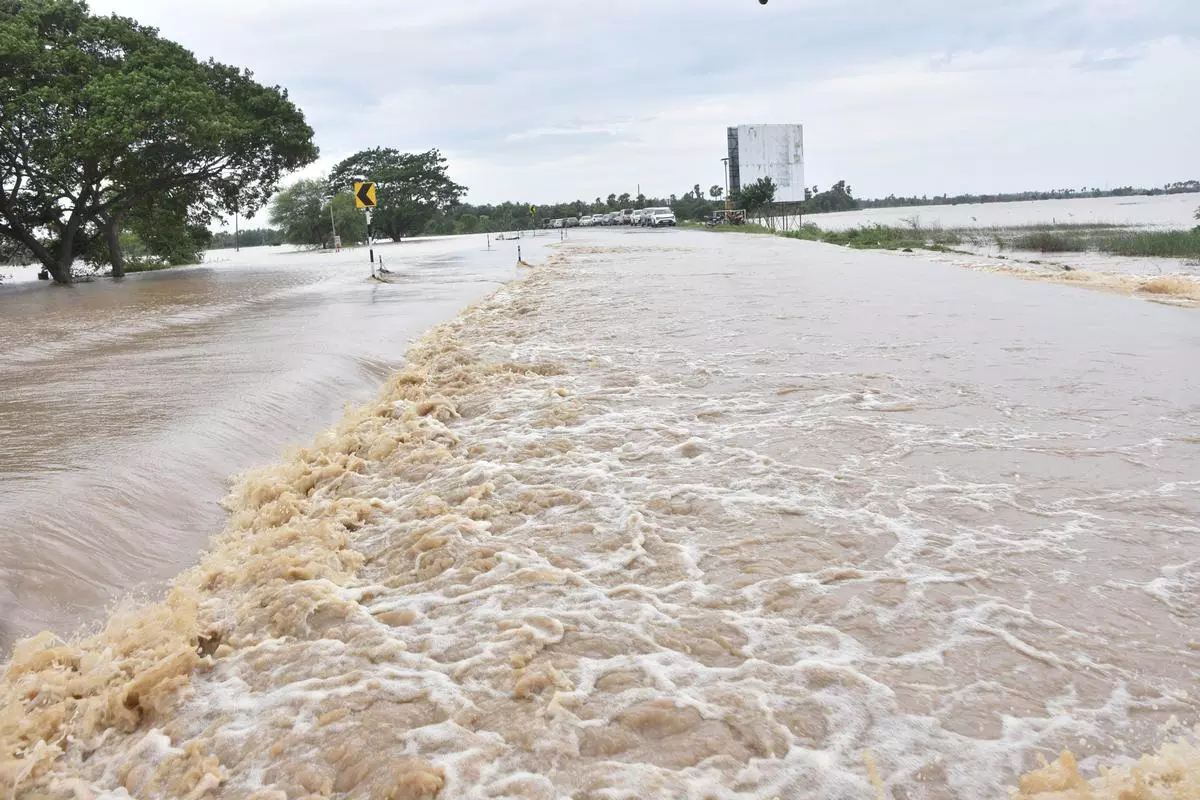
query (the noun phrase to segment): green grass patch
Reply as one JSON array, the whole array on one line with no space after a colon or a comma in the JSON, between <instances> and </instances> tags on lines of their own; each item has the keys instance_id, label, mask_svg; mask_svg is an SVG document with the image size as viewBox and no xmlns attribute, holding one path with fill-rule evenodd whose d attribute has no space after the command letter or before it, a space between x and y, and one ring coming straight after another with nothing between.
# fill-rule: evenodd
<instances>
[{"instance_id":1,"label":"green grass patch","mask_svg":"<svg viewBox=\"0 0 1200 800\"><path fill-rule=\"evenodd\" d=\"M755 223L747 223L739 225L725 224L713 226L698 222L689 222L681 222L679 227L717 232L761 234L770 234L775 232L765 226Z\"/></svg>"},{"instance_id":2,"label":"green grass patch","mask_svg":"<svg viewBox=\"0 0 1200 800\"><path fill-rule=\"evenodd\" d=\"M1045 253L1081 252L1088 249L1086 238L1078 234L1060 233L1047 230L1020 235L1014 238L1007 244L1013 249L1034 251Z\"/></svg>"},{"instance_id":3,"label":"green grass patch","mask_svg":"<svg viewBox=\"0 0 1200 800\"><path fill-rule=\"evenodd\" d=\"M125 269L126 274L158 271L172 268L180 265L175 265L164 263L140 262L132 262L126 264Z\"/></svg>"},{"instance_id":4,"label":"green grass patch","mask_svg":"<svg viewBox=\"0 0 1200 800\"><path fill-rule=\"evenodd\" d=\"M879 225L867 226L839 231L826 231L809 222L796 230L784 232L782 236L804 240L817 241L860 249L945 249L947 245L962 244L962 237L956 232L937 228L899 227Z\"/></svg>"},{"instance_id":5,"label":"green grass patch","mask_svg":"<svg viewBox=\"0 0 1200 800\"><path fill-rule=\"evenodd\" d=\"M1159 231L1115 228L1075 229L1063 232L1050 230L1028 233L1001 241L1002 248L1050 253L1081 252L1097 252L1122 256L1200 259L1200 229Z\"/></svg>"},{"instance_id":6,"label":"green grass patch","mask_svg":"<svg viewBox=\"0 0 1200 800\"><path fill-rule=\"evenodd\" d=\"M1097 241L1097 250L1117 255L1140 257L1164 257L1200 259L1200 227L1189 231L1176 230L1172 231L1131 231L1099 237Z\"/></svg>"}]
</instances>

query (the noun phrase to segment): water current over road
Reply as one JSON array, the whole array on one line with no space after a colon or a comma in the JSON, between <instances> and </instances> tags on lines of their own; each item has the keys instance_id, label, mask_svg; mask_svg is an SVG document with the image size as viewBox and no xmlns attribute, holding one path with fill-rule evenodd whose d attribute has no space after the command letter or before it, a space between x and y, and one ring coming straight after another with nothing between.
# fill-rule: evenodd
<instances>
[{"instance_id":1,"label":"water current over road","mask_svg":"<svg viewBox=\"0 0 1200 800\"><path fill-rule=\"evenodd\" d=\"M193 563L210 536L222 527L224 514L217 504L231 475L278 457L285 447L303 443L339 417L346 402L367 400L400 360L410 340L515 275L513 247L486 252L484 238L381 246L399 285L370 283L366 251L343 251L341 255L292 253L266 248L211 252L207 266L132 276L119 285L106 281L66 288L29 284L0 288L0 636L0 659L6 656L14 638L48 628L66 634L80 622L101 618L108 603L134 588L151 590Z\"/></svg>"},{"instance_id":2,"label":"water current over road","mask_svg":"<svg viewBox=\"0 0 1200 800\"><path fill-rule=\"evenodd\" d=\"M426 336L375 401L350 413L314 445L243 481L229 497L230 522L197 567L180 576L164 603L113 619L100 638L63 648L44 638L19 649L6 685L12 718L0 718L0 744L23 741L26 761L0 762L0 783L37 763L32 783L84 795L122 786L135 796L299 797L740 798L864 798L881 788L892 798L999 798L1040 755L1073 749L1087 771L1101 759L1153 750L1171 729L1198 723L1200 658L1200 318L1195 311L924 261L768 237L632 230L571 232L571 242L517 281ZM317 339L330 325L297 308L290 342ZM373 347L364 383L397 358L400 335ZM237 441L238 431L205 423L188 440ZM169 442L148 462L160 477L176 463ZM362 298L334 316L341 326L370 313ZM198 543L183 554L161 545L157 564L188 563ZM74 493L61 492L54 514L79 513ZM282 373L276 393L287 399L297 378ZM281 332L271 352L293 359ZM54 560L73 557L65 537Z\"/></svg>"}]
</instances>

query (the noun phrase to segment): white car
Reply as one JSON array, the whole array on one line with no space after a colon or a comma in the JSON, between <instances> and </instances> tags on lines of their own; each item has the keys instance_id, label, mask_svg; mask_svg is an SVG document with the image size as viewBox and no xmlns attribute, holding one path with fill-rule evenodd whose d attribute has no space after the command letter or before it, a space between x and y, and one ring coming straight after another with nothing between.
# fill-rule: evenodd
<instances>
[{"instance_id":1,"label":"white car","mask_svg":"<svg viewBox=\"0 0 1200 800\"><path fill-rule=\"evenodd\" d=\"M589 215L580 218L579 223L579 227L591 227L594 223L594 217Z\"/></svg>"},{"instance_id":2,"label":"white car","mask_svg":"<svg viewBox=\"0 0 1200 800\"><path fill-rule=\"evenodd\" d=\"M632 209L624 209L618 213L617 224L626 225L631 224L631 219L634 212Z\"/></svg>"},{"instance_id":3,"label":"white car","mask_svg":"<svg viewBox=\"0 0 1200 800\"><path fill-rule=\"evenodd\" d=\"M645 210L643 209L638 209L633 211L630 217L630 224L634 226L642 226Z\"/></svg>"},{"instance_id":4,"label":"white car","mask_svg":"<svg viewBox=\"0 0 1200 800\"><path fill-rule=\"evenodd\" d=\"M643 216L643 224L650 227L677 226L677 220L671 208L661 207L654 208L646 209Z\"/></svg>"}]
</instances>

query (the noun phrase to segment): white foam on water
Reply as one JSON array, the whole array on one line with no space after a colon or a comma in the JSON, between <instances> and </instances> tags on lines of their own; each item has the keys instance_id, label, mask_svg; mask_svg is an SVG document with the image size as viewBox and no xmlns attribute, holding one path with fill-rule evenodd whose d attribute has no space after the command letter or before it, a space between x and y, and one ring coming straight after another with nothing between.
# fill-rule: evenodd
<instances>
[{"instance_id":1,"label":"white foam on water","mask_svg":"<svg viewBox=\"0 0 1200 800\"><path fill-rule=\"evenodd\" d=\"M876 795L872 769L890 797L998 798L1044 755L1068 748L1085 756L1081 770L1159 745L1163 725L1197 721L1191 594L1200 554L1200 486L1188 479L1199 455L1183 434L1194 420L1195 376L1166 375L1134 339L1154 333L1165 364L1181 346L1146 318L1103 372L1093 371L1095 337L1036 346L1047 331L989 338L1028 320L955 315L940 297L906 298L918 322L885 306L856 310L864 281L893 302L907 282L868 256L830 271L806 243L762 243L675 233L633 245L605 232L572 247L424 339L379 397L289 461L245 478L228 500L231 524L161 606L115 619L98 638L57 648L48 637L19 647L2 688L0 778L61 793L69 786L140 796L287 797L862 798ZM1021 786L1030 794L1081 780L1072 761ZM977 275L931 265L926 276L954 282L967 302ZM1006 314L1046 319L1026 293ZM736 268L725 281L693 281L716 262ZM992 278L1018 294L1045 288Z\"/></svg>"}]
</instances>

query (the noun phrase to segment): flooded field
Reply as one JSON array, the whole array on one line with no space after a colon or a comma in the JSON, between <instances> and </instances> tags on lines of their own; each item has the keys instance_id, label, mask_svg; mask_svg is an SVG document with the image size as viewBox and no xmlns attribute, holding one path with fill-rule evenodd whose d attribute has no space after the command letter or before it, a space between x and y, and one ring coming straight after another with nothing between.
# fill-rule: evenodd
<instances>
[{"instance_id":1,"label":"flooded field","mask_svg":"<svg viewBox=\"0 0 1200 800\"><path fill-rule=\"evenodd\" d=\"M1199 720L1200 426L1200 319L1195 312L904 257L766 237L633 230L581 231L515 282L424 337L375 400L351 412L312 446L243 480L228 497L229 524L160 605L118 613L96 639L63 645L47 635L19 646L0 690L0 786L58 797L252 797L771 798L999 798L1043 757L1074 750L1085 773L1183 734ZM1197 776L1187 747L1137 780L1188 792ZM1078 790L1077 776L1050 770L1025 790ZM402 335L378 341L379 372L400 359ZM163 449L149 464L157 481L174 481L175 456ZM60 491L57 514L80 513L75 493ZM337 318L345 325L371 311L362 298ZM38 557L49 565L71 556L65 544ZM233 429L213 435L224 448L240 439Z\"/></svg>"},{"instance_id":2,"label":"flooded field","mask_svg":"<svg viewBox=\"0 0 1200 800\"><path fill-rule=\"evenodd\" d=\"M118 286L107 280L65 288L31 282L0 288L0 521L0 661L6 657L14 638L48 628L65 635L81 622L103 618L107 605L132 589L153 590L191 564L225 517L218 505L232 474L269 462L338 419L346 403L368 399L399 362L410 340L515 275L515 249L485 253L483 238L380 247L399 281L396 285L371 284L365 250L332 256L262 248L210 253L206 266L131 276Z\"/></svg>"},{"instance_id":3,"label":"flooded field","mask_svg":"<svg viewBox=\"0 0 1200 800\"><path fill-rule=\"evenodd\" d=\"M1063 224L1091 224L1100 223L1170 229L1189 229L1199 224L1194 215L1200 204L1200 193L1168 195L1095 198L869 209L855 211L808 215L804 218L827 230L840 230L874 224L897 226L916 224L926 227L960 228Z\"/></svg>"}]
</instances>

